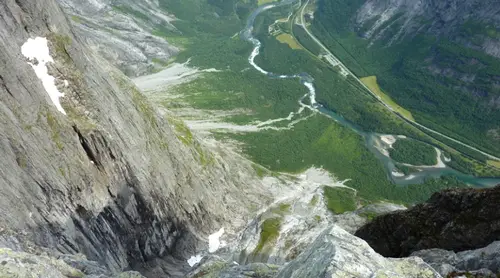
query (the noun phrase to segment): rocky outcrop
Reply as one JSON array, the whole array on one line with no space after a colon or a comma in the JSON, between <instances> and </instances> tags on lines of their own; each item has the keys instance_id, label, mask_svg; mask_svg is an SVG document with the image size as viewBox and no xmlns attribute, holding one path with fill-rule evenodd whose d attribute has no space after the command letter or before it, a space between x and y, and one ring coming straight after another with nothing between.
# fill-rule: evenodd
<instances>
[{"instance_id":1,"label":"rocky outcrop","mask_svg":"<svg viewBox=\"0 0 500 278\"><path fill-rule=\"evenodd\" d=\"M497 277L497 274L500 274L500 241L496 241L486 247L474 250L470 250L456 253L452 251L437 249L433 249L423 250L412 253L412 256L416 256L421 258L430 265L442 275L446 277L448 274L457 273L482 274L480 277Z\"/></svg>"},{"instance_id":2,"label":"rocky outcrop","mask_svg":"<svg viewBox=\"0 0 500 278\"><path fill-rule=\"evenodd\" d=\"M59 258L52 257L46 254L42 254L36 255L23 252L17 252L10 249L0 248L0 277L9 278L22 277L45 278L72 278L76 277L89 278L145 278L139 273L134 271L112 274L107 270L95 262L89 261L83 256L63 256Z\"/></svg>"},{"instance_id":3,"label":"rocky outcrop","mask_svg":"<svg viewBox=\"0 0 500 278\"><path fill-rule=\"evenodd\" d=\"M298 257L284 265L278 266L272 264L254 263L246 265L239 265L235 262L226 261L216 258L204 263L197 269L187 276L192 278L211 277L231 277L282 278L325 277L337 278L354 277L358 278L369 277L384 277L405 278L409 277L432 278L442 277L420 258L414 257L402 259L387 259L376 253L367 243L347 232L338 226L334 225L324 230Z\"/></svg>"},{"instance_id":4,"label":"rocky outcrop","mask_svg":"<svg viewBox=\"0 0 500 278\"><path fill-rule=\"evenodd\" d=\"M278 265L259 263L252 263L244 265L240 265L235 262L231 262L224 260L221 258L212 258L209 260L202 262L201 267L198 268L189 273L186 277L189 278L246 278L250 277L255 278L275 278L280 268Z\"/></svg>"},{"instance_id":5,"label":"rocky outcrop","mask_svg":"<svg viewBox=\"0 0 500 278\"><path fill-rule=\"evenodd\" d=\"M83 253L91 260L100 262L110 271L120 271L127 268L142 269L157 269L155 273L170 271L161 261L173 267L172 273L183 273L188 267L185 259L201 250L207 249L207 236L223 227L229 234L246 223L250 212L270 199L248 162L233 153L215 153L201 144L181 123L170 121L158 115L156 111L124 75L87 49L85 43L76 35L62 11L54 0L7 0L0 2L0 131L0 232L9 231L9 235L21 243L30 241L37 245L68 254ZM48 62L48 71L64 96L60 99L66 115L59 112L54 106L43 84L21 52L21 47L29 38L46 37L54 62Z\"/></svg>"},{"instance_id":6,"label":"rocky outcrop","mask_svg":"<svg viewBox=\"0 0 500 278\"><path fill-rule=\"evenodd\" d=\"M276 278L315 277L383 277L439 277L441 276L420 259L415 257L406 259L387 259L378 254L372 249L362 240L350 234L336 225L327 229L302 253L297 258L286 265L279 273Z\"/></svg>"},{"instance_id":7,"label":"rocky outcrop","mask_svg":"<svg viewBox=\"0 0 500 278\"><path fill-rule=\"evenodd\" d=\"M413 252L424 249L437 248L448 250L459 251L481 248L500 238L500 212L497 207L500 200L500 186L488 189L450 189L434 194L428 202L417 205L409 210L390 213L376 218L370 223L359 229L355 234L366 241L379 253L385 256L394 257L408 256Z\"/></svg>"},{"instance_id":8,"label":"rocky outcrop","mask_svg":"<svg viewBox=\"0 0 500 278\"><path fill-rule=\"evenodd\" d=\"M172 56L178 53L179 49L169 43L159 30L163 30L164 33L174 33L178 32L171 23L175 18L171 15L166 13L160 6L158 0L144 0L140 1L122 0L117 1L103 0L57 0L68 15L75 32L81 38L102 56L129 76L139 76L162 68Z\"/></svg>"},{"instance_id":9,"label":"rocky outcrop","mask_svg":"<svg viewBox=\"0 0 500 278\"><path fill-rule=\"evenodd\" d=\"M465 24L469 23L490 24L497 27L500 22L500 18L495 15L500 11L500 6L498 2L494 0L481 1L479 0L444 0L440 1L424 0L367 0L357 12L354 21L360 29L363 25L366 30L363 35L368 38L384 38L394 42L407 36L413 37L418 33L425 33L439 36L443 35L447 36L457 31ZM485 42L484 50L495 56L498 51L498 46L493 47ZM395 28L398 32L393 32ZM425 25L426 28L421 28Z\"/></svg>"}]
</instances>

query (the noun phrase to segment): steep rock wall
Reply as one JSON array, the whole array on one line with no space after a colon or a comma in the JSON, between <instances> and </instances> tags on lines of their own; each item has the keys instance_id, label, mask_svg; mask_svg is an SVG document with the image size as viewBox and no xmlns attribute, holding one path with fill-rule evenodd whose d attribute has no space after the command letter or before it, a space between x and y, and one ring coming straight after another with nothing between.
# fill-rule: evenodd
<instances>
[{"instance_id":1,"label":"steep rock wall","mask_svg":"<svg viewBox=\"0 0 500 278\"><path fill-rule=\"evenodd\" d=\"M151 72L164 66L171 57L179 52L178 48L172 45L159 33L166 32L178 33L171 23L176 18L164 12L160 7L158 0L145 0L141 1L121 0L117 1L103 0L58 0L62 7L69 16L70 21L79 37L80 37L102 56L129 76L140 76Z\"/></svg>"},{"instance_id":2,"label":"steep rock wall","mask_svg":"<svg viewBox=\"0 0 500 278\"><path fill-rule=\"evenodd\" d=\"M224 226L229 232L246 223L249 210L268 200L269 196L255 177L249 164L230 154L223 160L220 155L204 149L188 131L182 138L155 110L125 76L89 51L69 26L68 21L54 0L7 0L0 2L0 136L0 231L12 234L21 242L30 242L66 253L85 253L89 259L98 261L115 271L131 267L140 268L157 259L172 256L180 272L188 265L176 260L183 260L205 246L206 236ZM49 64L49 73L55 77L59 88L66 95L60 99L67 115L60 113L52 104L41 82L20 51L27 38L48 37L51 54L56 62ZM233 164L231 158L240 162Z\"/></svg>"}]
</instances>

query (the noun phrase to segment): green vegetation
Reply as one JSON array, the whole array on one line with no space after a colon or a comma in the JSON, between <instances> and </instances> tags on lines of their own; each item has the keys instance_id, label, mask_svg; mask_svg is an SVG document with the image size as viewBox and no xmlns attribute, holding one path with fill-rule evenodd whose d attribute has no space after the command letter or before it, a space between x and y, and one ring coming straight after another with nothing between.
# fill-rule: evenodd
<instances>
[{"instance_id":1,"label":"green vegetation","mask_svg":"<svg viewBox=\"0 0 500 278\"><path fill-rule=\"evenodd\" d=\"M417 166L425 165L429 165L429 166L437 164L437 153L434 147L422 142L414 140L408 139L399 139L391 146L393 147L390 151L390 156L396 161Z\"/></svg>"},{"instance_id":2,"label":"green vegetation","mask_svg":"<svg viewBox=\"0 0 500 278\"><path fill-rule=\"evenodd\" d=\"M84 20L84 19L78 16L74 15L72 15L71 18L74 22L78 23L82 23Z\"/></svg>"},{"instance_id":3,"label":"green vegetation","mask_svg":"<svg viewBox=\"0 0 500 278\"><path fill-rule=\"evenodd\" d=\"M175 117L168 117L168 122L175 127L174 128L174 129L177 135L177 138L186 145L188 146L193 145L194 140L193 139L193 135L191 131L185 124L182 120L174 118Z\"/></svg>"},{"instance_id":4,"label":"green vegetation","mask_svg":"<svg viewBox=\"0 0 500 278\"><path fill-rule=\"evenodd\" d=\"M291 207L291 204L283 203L279 205L279 208L281 212L289 212Z\"/></svg>"},{"instance_id":5,"label":"green vegetation","mask_svg":"<svg viewBox=\"0 0 500 278\"><path fill-rule=\"evenodd\" d=\"M65 147L61 140L60 133L61 128L55 116L47 109L46 114L46 120L51 130L51 136L52 140L56 145L59 150L61 150Z\"/></svg>"},{"instance_id":6,"label":"green vegetation","mask_svg":"<svg viewBox=\"0 0 500 278\"><path fill-rule=\"evenodd\" d=\"M167 67L170 64L169 61L161 60L163 59L154 58L153 57L152 62L158 65L163 67Z\"/></svg>"},{"instance_id":7,"label":"green vegetation","mask_svg":"<svg viewBox=\"0 0 500 278\"><path fill-rule=\"evenodd\" d=\"M65 168L59 167L58 169L60 174L62 175L60 176L66 177L66 173L64 169Z\"/></svg>"},{"instance_id":8,"label":"green vegetation","mask_svg":"<svg viewBox=\"0 0 500 278\"><path fill-rule=\"evenodd\" d=\"M366 218L369 221L373 220L374 218L378 216L378 214L377 213L373 211L366 210L364 211L359 213L358 215L359 215Z\"/></svg>"},{"instance_id":9,"label":"green vegetation","mask_svg":"<svg viewBox=\"0 0 500 278\"><path fill-rule=\"evenodd\" d=\"M357 206L356 201L356 192L349 188L324 186L324 195L326 203L328 209L335 214L341 214L348 211L352 211L356 210Z\"/></svg>"},{"instance_id":10,"label":"green vegetation","mask_svg":"<svg viewBox=\"0 0 500 278\"><path fill-rule=\"evenodd\" d=\"M179 103L163 103L167 108L187 103L195 108L211 110L242 110L240 115L228 117L226 121L243 124L285 117L299 109L297 101L308 92L296 79L272 79L252 69L247 60L253 45L238 38L238 32L243 29L247 15L257 6L257 1L187 0L160 0L160 5L180 18L173 23L180 32L174 32L159 26L154 34L164 37L168 40L182 41L184 51L176 58L177 63L190 60L190 64L202 68L215 68L223 71L215 73L204 73L203 77L171 89L174 93L182 95ZM258 132L237 134L217 133L217 138L235 139L244 144L242 149L250 158L271 171L300 172L312 166L322 166L340 179L352 179L346 184L358 190L358 198L369 201L389 199L409 203L425 200L434 192L443 188L465 185L450 177L428 180L425 184L400 187L391 183L382 164L364 145L364 139L353 131L318 113L306 120L296 124L293 129L280 131L268 130ZM318 101L326 107L336 112L365 131L372 131L389 134L401 134L420 140L426 138L422 132L412 127L380 105L376 99L365 91L355 79L342 76L339 72L310 53L319 54L301 28L293 27L293 34L308 51L301 49L294 49L268 33L268 27L277 20L288 16L290 7L269 10L257 18L254 30L257 37L262 43L261 54L255 60L265 70L282 74L308 73L314 78ZM253 167L259 176L263 176L268 172L259 167ZM279 23L283 32L292 32L286 23ZM312 115L308 109L294 119ZM289 122L284 121L274 126L286 127ZM179 128L182 138L190 139ZM264 236L263 243L274 236ZM273 225L268 223L265 230ZM259 244L261 249L265 244Z\"/></svg>"},{"instance_id":11,"label":"green vegetation","mask_svg":"<svg viewBox=\"0 0 500 278\"><path fill-rule=\"evenodd\" d=\"M254 255L265 252L264 247L271 246L275 243L278 238L280 233L281 223L282 222L281 218L270 218L265 220L261 225L261 229L259 241L257 246L253 252Z\"/></svg>"},{"instance_id":12,"label":"green vegetation","mask_svg":"<svg viewBox=\"0 0 500 278\"><path fill-rule=\"evenodd\" d=\"M412 167L411 167L404 165L399 164L397 165L396 166L397 170L398 170L405 175L407 175L418 172L418 170Z\"/></svg>"},{"instance_id":13,"label":"green vegetation","mask_svg":"<svg viewBox=\"0 0 500 278\"><path fill-rule=\"evenodd\" d=\"M263 167L257 164L253 163L252 166L252 167L255 171L258 177L262 178L266 176L267 174L268 176L268 170Z\"/></svg>"},{"instance_id":14,"label":"green vegetation","mask_svg":"<svg viewBox=\"0 0 500 278\"><path fill-rule=\"evenodd\" d=\"M154 109L146 98L135 86L131 85L129 88L131 92L132 96L132 100L134 104L138 110L142 115L147 122L154 128L158 127L156 111Z\"/></svg>"},{"instance_id":15,"label":"green vegetation","mask_svg":"<svg viewBox=\"0 0 500 278\"><path fill-rule=\"evenodd\" d=\"M268 26L274 22L282 14L274 15L265 13L257 18L255 26L255 31L263 46L260 54L255 61L263 68L271 72L290 74L305 72L309 73L313 78L317 94L316 99L327 108L334 111L359 126L365 131L375 131L381 133L402 134L418 138L421 133L410 126L383 107L375 98L367 93L355 79L342 76L337 70L326 64L321 60L305 50L295 50L281 43L267 33ZM307 47L307 43L300 40L301 44Z\"/></svg>"},{"instance_id":16,"label":"green vegetation","mask_svg":"<svg viewBox=\"0 0 500 278\"><path fill-rule=\"evenodd\" d=\"M414 119L411 113L407 110L400 106L396 103L386 94L381 90L377 82L377 80L376 76L371 76L369 77L361 78L360 80L374 93L384 102L386 103L393 109L399 113L406 118L410 120L414 121Z\"/></svg>"},{"instance_id":17,"label":"green vegetation","mask_svg":"<svg viewBox=\"0 0 500 278\"><path fill-rule=\"evenodd\" d=\"M247 114L242 114L237 117L229 118L229 121L240 123L248 123L252 121L258 120L262 121L275 118L287 117L291 111L296 111L298 108L297 100L306 93L307 89L296 80L282 79L271 79L266 76L254 71L232 72L214 73L205 73L204 76L193 81L176 87L172 91L183 96L182 100L188 103L193 107L200 109L217 110L229 110L240 108L249 111ZM163 103L167 108L172 104L171 100L167 103Z\"/></svg>"},{"instance_id":18,"label":"green vegetation","mask_svg":"<svg viewBox=\"0 0 500 278\"><path fill-rule=\"evenodd\" d=\"M223 134L229 137L245 143L244 150L251 159L273 171L294 172L300 172L312 166L322 167L334 174L339 180L350 179L346 185L358 190L358 197L369 201L386 200L392 200L410 204L420 201L425 201L432 193L448 187L466 187L466 185L451 177L444 177L440 179L430 179L423 184L404 186L397 186L389 182L385 170L377 158L365 147L361 137L349 129L339 125L321 115L315 115L308 120L297 124L294 129L282 131L274 131L270 130L257 133L237 134Z\"/></svg>"},{"instance_id":19,"label":"green vegetation","mask_svg":"<svg viewBox=\"0 0 500 278\"><path fill-rule=\"evenodd\" d=\"M294 38L294 37L289 34L283 33L277 36L276 37L276 38L279 42L287 44L290 48L295 49L302 49L302 47Z\"/></svg>"},{"instance_id":20,"label":"green vegetation","mask_svg":"<svg viewBox=\"0 0 500 278\"><path fill-rule=\"evenodd\" d=\"M492 166L497 168L500 169L500 161L494 160L488 160L487 163Z\"/></svg>"},{"instance_id":21,"label":"green vegetation","mask_svg":"<svg viewBox=\"0 0 500 278\"><path fill-rule=\"evenodd\" d=\"M497 128L500 121L500 110L491 108L488 104L491 98L500 96L500 90L494 86L492 77L500 75L500 60L476 50L464 47L448 38L476 35L497 36L497 30L480 23L468 22L462 29L439 39L422 35L413 36L400 40L388 46L389 37L397 33L402 23L397 15L378 29L388 28L382 39L373 43L360 37L363 31L363 27L355 33L351 31L351 19L364 1L320 0L312 29L315 35L358 76L370 76L377 75L381 88L400 105L411 111L417 121L431 128L492 153L500 153L500 141L489 135L488 131ZM445 71L451 72L451 75L442 74ZM474 79L466 79L473 75Z\"/></svg>"},{"instance_id":22,"label":"green vegetation","mask_svg":"<svg viewBox=\"0 0 500 278\"><path fill-rule=\"evenodd\" d=\"M270 3L277 1L278 0L258 0L258 4L259 6L262 5Z\"/></svg>"},{"instance_id":23,"label":"green vegetation","mask_svg":"<svg viewBox=\"0 0 500 278\"><path fill-rule=\"evenodd\" d=\"M291 211L291 204L287 203L280 203L279 205L271 209L271 212L275 214L283 216Z\"/></svg>"},{"instance_id":24,"label":"green vegetation","mask_svg":"<svg viewBox=\"0 0 500 278\"><path fill-rule=\"evenodd\" d=\"M212 153L206 150L201 146L199 142L195 140L191 131L182 120L172 117L167 116L167 119L170 124L173 125L177 138L186 146L192 146L195 155L199 160L200 164L204 167L214 164L215 158Z\"/></svg>"},{"instance_id":25,"label":"green vegetation","mask_svg":"<svg viewBox=\"0 0 500 278\"><path fill-rule=\"evenodd\" d=\"M66 48L70 46L72 42L71 38L70 37L66 35L62 35L55 33L49 33L51 34L47 37L51 43L51 54L57 59L62 59L62 61L66 64L71 64L72 66L72 60L70 56L68 54Z\"/></svg>"},{"instance_id":26,"label":"green vegetation","mask_svg":"<svg viewBox=\"0 0 500 278\"><path fill-rule=\"evenodd\" d=\"M312 40L311 40L309 36L303 28L299 25L294 24L292 27L293 34L294 36L302 46L303 46L314 55L317 56L321 54L323 52L320 46Z\"/></svg>"},{"instance_id":27,"label":"green vegetation","mask_svg":"<svg viewBox=\"0 0 500 278\"><path fill-rule=\"evenodd\" d=\"M28 158L24 152L17 152L16 155L16 162L21 168L26 169L28 166Z\"/></svg>"},{"instance_id":28,"label":"green vegetation","mask_svg":"<svg viewBox=\"0 0 500 278\"><path fill-rule=\"evenodd\" d=\"M160 6L170 13L174 13L179 20L172 22L178 31L173 31L162 26L156 26L155 35L165 37L168 41L173 40L174 43L181 43L184 50L175 58L179 62L183 62L191 59L189 64L204 68L229 69L235 71L239 71L249 66L243 57L250 53L252 45L237 38L231 38L236 34L244 27L246 17L256 3L252 4L246 1L232 0L160 0Z\"/></svg>"},{"instance_id":29,"label":"green vegetation","mask_svg":"<svg viewBox=\"0 0 500 278\"><path fill-rule=\"evenodd\" d=\"M309 203L310 206L315 207L317 204L319 200L319 197L316 195L314 195L311 199Z\"/></svg>"},{"instance_id":30,"label":"green vegetation","mask_svg":"<svg viewBox=\"0 0 500 278\"><path fill-rule=\"evenodd\" d=\"M113 6L113 10L114 10L121 13L126 14L132 15L134 17L146 21L149 19L147 15L137 10L130 8L130 6L126 5L115 5Z\"/></svg>"}]
</instances>

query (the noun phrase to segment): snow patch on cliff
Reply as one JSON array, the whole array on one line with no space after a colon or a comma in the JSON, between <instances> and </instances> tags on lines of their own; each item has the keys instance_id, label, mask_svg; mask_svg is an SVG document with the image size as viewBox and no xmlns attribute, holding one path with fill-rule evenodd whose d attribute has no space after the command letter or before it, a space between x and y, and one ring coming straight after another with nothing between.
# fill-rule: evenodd
<instances>
[{"instance_id":1,"label":"snow patch on cliff","mask_svg":"<svg viewBox=\"0 0 500 278\"><path fill-rule=\"evenodd\" d=\"M220 237L225 233L224 228L222 228L217 232L215 233L210 235L208 239L209 239L209 252L212 253L213 253L217 251L221 245Z\"/></svg>"},{"instance_id":2,"label":"snow patch on cliff","mask_svg":"<svg viewBox=\"0 0 500 278\"><path fill-rule=\"evenodd\" d=\"M200 262L203 258L203 256L199 255L195 255L197 256L191 256L187 261L190 267L192 267Z\"/></svg>"},{"instance_id":3,"label":"snow patch on cliff","mask_svg":"<svg viewBox=\"0 0 500 278\"><path fill-rule=\"evenodd\" d=\"M26 43L21 47L21 51L24 56L29 59L28 64L30 64L34 70L37 76L42 82L45 89L53 103L60 112L66 115L66 113L62 107L59 98L64 96L64 94L60 92L56 86L55 82L55 78L48 73L47 63L51 62L53 63L54 61L50 54L48 46L48 42L46 38L41 37L37 37L34 39L28 39Z\"/></svg>"}]
</instances>

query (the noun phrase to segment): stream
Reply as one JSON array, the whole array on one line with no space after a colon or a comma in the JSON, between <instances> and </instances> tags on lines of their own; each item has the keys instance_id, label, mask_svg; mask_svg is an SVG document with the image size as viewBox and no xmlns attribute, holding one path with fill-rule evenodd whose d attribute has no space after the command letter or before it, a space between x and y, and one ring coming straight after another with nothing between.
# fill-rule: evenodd
<instances>
[{"instance_id":1,"label":"stream","mask_svg":"<svg viewBox=\"0 0 500 278\"><path fill-rule=\"evenodd\" d=\"M349 128L364 138L366 147L382 162L386 170L388 178L398 185L421 184L428 178L438 178L442 176L449 175L456 177L459 180L470 185L480 187L489 187L500 184L500 178L479 178L466 174L460 172L447 166L439 167L415 167L419 172L413 173L407 176L399 176L394 174L396 168L395 163L390 157L385 154L383 148L386 143L381 140L381 134L364 131L359 127L343 118L342 116L324 107L316 102L316 93L314 85L314 79L307 73L301 73L293 75L285 75L268 72L255 63L255 58L260 54L261 42L254 37L252 33L255 20L262 12L277 7L293 4L299 0L284 0L280 2L263 5L257 8L249 17L245 28L241 33L241 38L253 44L254 48L248 59L250 64L254 68L258 71L274 79L278 78L287 79L296 79L308 89L309 105L301 103L303 106L328 116L343 126ZM446 160L442 154L441 159Z\"/></svg>"}]
</instances>

